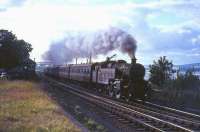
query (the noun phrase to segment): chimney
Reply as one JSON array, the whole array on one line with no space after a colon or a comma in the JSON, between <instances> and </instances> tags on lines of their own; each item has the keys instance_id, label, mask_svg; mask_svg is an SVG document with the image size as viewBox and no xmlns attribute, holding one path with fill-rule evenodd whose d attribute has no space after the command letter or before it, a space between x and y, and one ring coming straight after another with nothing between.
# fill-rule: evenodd
<instances>
[{"instance_id":1,"label":"chimney","mask_svg":"<svg viewBox=\"0 0 200 132\"><path fill-rule=\"evenodd\" d=\"M89 60L89 64L93 63L92 62L92 53L90 53Z\"/></svg>"},{"instance_id":2,"label":"chimney","mask_svg":"<svg viewBox=\"0 0 200 132\"><path fill-rule=\"evenodd\" d=\"M136 60L137 60L134 55L131 59L131 64L136 64Z\"/></svg>"},{"instance_id":3,"label":"chimney","mask_svg":"<svg viewBox=\"0 0 200 132\"><path fill-rule=\"evenodd\" d=\"M78 60L76 56L76 63L77 65L77 60Z\"/></svg>"}]
</instances>

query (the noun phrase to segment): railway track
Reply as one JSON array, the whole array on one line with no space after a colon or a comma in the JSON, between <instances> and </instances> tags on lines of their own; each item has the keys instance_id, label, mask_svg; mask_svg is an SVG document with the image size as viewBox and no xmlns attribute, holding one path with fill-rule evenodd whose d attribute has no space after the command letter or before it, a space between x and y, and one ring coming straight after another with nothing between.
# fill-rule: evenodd
<instances>
[{"instance_id":1,"label":"railway track","mask_svg":"<svg viewBox=\"0 0 200 132\"><path fill-rule=\"evenodd\" d=\"M184 115L181 111L180 113L173 111L163 110L159 110L159 108L154 108L140 104L135 103L131 103L131 105L122 103L119 103L124 106L148 115L150 115L157 118L173 123L185 128L195 131L200 131L200 122L197 118L196 116L191 116L189 117L190 114L188 113L186 114L185 112Z\"/></svg>"},{"instance_id":2,"label":"railway track","mask_svg":"<svg viewBox=\"0 0 200 132\"><path fill-rule=\"evenodd\" d=\"M52 79L46 78L47 79L55 84L55 83L60 86L62 86L60 88L66 92L69 92L86 100L109 112L112 116L116 116L120 118L120 120L127 123L132 125L135 129L137 131L183 131L187 132L196 131L200 131L200 124L198 119L199 119L197 115L192 115L188 113L185 113L178 111L175 112L171 110L161 109L160 110L158 106L144 105L143 105L139 103L130 104L126 104L116 101L103 97L98 96L84 91L79 89L74 89L74 87L65 84Z\"/></svg>"},{"instance_id":3,"label":"railway track","mask_svg":"<svg viewBox=\"0 0 200 132\"><path fill-rule=\"evenodd\" d=\"M146 112L153 114L155 114L160 117L161 115L165 120L169 118L170 119L177 122L182 124L183 125L188 125L188 127L193 128L198 128L200 123L200 115L198 115L187 112L182 111L168 107L155 104L154 104L150 102L145 102L138 100L137 100L134 102L129 102L127 103L126 101L117 99L118 100L108 97L110 96L104 95L100 95L102 96L109 99L115 100L116 102L121 104L122 105L126 105L124 106L134 108L138 110L139 110L143 109L147 111ZM72 87L80 88L81 89L85 91L86 89L76 85L72 84L66 84L69 85ZM87 91L90 92L92 91Z\"/></svg>"}]
</instances>

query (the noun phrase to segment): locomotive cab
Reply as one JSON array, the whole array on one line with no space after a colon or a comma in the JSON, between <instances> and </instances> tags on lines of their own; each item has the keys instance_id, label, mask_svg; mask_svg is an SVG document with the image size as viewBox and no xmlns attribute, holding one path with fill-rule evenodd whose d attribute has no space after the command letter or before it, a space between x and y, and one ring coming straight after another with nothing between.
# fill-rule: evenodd
<instances>
[{"instance_id":1,"label":"locomotive cab","mask_svg":"<svg viewBox=\"0 0 200 132\"><path fill-rule=\"evenodd\" d=\"M129 79L128 75L130 66L131 65L125 62L127 61L119 60L115 62L112 68L115 69L115 77L111 79L109 79L108 88L108 90L109 96L117 98L125 98L127 96L128 92L128 85Z\"/></svg>"}]
</instances>

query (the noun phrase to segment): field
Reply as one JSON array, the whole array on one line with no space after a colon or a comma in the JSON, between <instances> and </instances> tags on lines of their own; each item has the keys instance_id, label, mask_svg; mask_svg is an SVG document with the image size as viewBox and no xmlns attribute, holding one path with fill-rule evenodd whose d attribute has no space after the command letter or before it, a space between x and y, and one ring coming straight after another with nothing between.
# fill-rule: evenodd
<instances>
[{"instance_id":1,"label":"field","mask_svg":"<svg viewBox=\"0 0 200 132\"><path fill-rule=\"evenodd\" d=\"M44 132L48 131L57 132L76 132L81 130L76 126L65 116L60 108L40 89L41 85L36 83L37 82L21 81L0 81L0 131L7 132L14 132L18 131L27 132L31 131L32 132Z\"/></svg>"}]
</instances>

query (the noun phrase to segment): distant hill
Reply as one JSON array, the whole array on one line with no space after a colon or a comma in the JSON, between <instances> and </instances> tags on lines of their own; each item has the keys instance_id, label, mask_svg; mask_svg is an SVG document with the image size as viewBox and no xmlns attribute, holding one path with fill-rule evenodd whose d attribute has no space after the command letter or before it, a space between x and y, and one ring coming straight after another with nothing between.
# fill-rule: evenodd
<instances>
[{"instance_id":1,"label":"distant hill","mask_svg":"<svg viewBox=\"0 0 200 132\"><path fill-rule=\"evenodd\" d=\"M184 74L187 70L192 70L193 71L195 75L199 76L200 79L200 63L192 63L190 64L176 65L174 65L173 69L176 71L178 71ZM146 72L145 79L148 79L150 74L149 71L149 65L145 65L144 68L145 66Z\"/></svg>"},{"instance_id":2,"label":"distant hill","mask_svg":"<svg viewBox=\"0 0 200 132\"><path fill-rule=\"evenodd\" d=\"M175 65L174 68L179 70L182 71L193 70L195 72L199 72L200 70L200 63L194 63L190 64L186 64L180 65Z\"/></svg>"}]
</instances>

